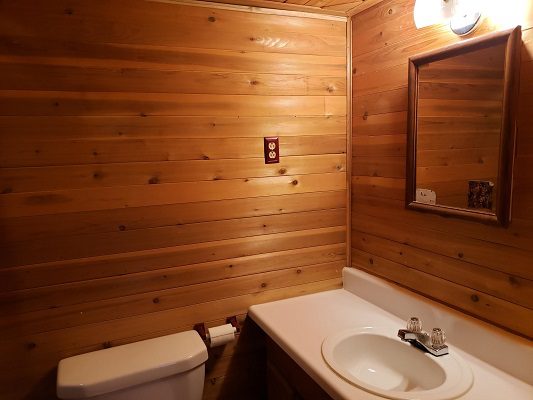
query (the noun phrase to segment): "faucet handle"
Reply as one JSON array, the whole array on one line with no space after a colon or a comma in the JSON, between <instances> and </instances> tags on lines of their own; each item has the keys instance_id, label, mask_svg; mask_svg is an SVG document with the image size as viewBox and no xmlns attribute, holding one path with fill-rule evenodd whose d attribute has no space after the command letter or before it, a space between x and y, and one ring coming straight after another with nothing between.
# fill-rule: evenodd
<instances>
[{"instance_id":1,"label":"faucet handle","mask_svg":"<svg viewBox=\"0 0 533 400\"><path fill-rule=\"evenodd\" d=\"M439 348L444 346L445 344L446 337L444 331L443 331L439 328L433 328L432 332L430 336L431 344L433 348Z\"/></svg>"},{"instance_id":2,"label":"faucet handle","mask_svg":"<svg viewBox=\"0 0 533 400\"><path fill-rule=\"evenodd\" d=\"M422 331L422 325L421 320L417 317L411 317L407 324L407 329L408 331L417 333Z\"/></svg>"}]
</instances>

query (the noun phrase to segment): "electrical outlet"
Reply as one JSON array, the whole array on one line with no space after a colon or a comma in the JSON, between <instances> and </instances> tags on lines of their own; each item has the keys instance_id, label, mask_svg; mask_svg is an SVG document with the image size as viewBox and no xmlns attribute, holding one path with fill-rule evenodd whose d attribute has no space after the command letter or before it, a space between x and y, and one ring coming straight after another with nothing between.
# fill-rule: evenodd
<instances>
[{"instance_id":1,"label":"electrical outlet","mask_svg":"<svg viewBox=\"0 0 533 400\"><path fill-rule=\"evenodd\" d=\"M279 137L264 137L264 152L265 164L279 163Z\"/></svg>"}]
</instances>

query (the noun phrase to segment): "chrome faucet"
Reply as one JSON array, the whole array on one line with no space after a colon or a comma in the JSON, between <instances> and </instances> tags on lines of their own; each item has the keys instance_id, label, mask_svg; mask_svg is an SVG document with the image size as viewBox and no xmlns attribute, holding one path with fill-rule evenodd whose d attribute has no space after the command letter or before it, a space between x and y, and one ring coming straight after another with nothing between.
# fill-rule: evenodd
<instances>
[{"instance_id":1,"label":"chrome faucet","mask_svg":"<svg viewBox=\"0 0 533 400\"><path fill-rule=\"evenodd\" d=\"M416 347L435 356L441 356L449 353L448 347L445 343L445 333L439 328L433 328L431 335L422 330L421 322L418 317L413 317L408 321L406 329L400 329L398 332L398 336L403 341L409 342Z\"/></svg>"}]
</instances>

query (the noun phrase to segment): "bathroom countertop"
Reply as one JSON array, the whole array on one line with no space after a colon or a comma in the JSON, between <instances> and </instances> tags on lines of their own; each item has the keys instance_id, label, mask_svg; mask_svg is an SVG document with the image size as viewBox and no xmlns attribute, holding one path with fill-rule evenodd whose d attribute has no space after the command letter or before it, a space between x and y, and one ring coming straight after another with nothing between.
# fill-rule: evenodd
<instances>
[{"instance_id":1,"label":"bathroom countertop","mask_svg":"<svg viewBox=\"0 0 533 400\"><path fill-rule=\"evenodd\" d=\"M524 400L533 400L533 350L530 342L505 332L427 299L359 271L344 269L344 288L253 306L249 310L250 317L334 399L376 400L382 398L350 384L331 370L322 357L321 348L323 340L329 335L345 329L368 326L381 327L395 331L404 327L406 318L397 311L406 308L405 315L418 315L431 326L441 326L447 333L450 353L457 353L469 364L473 372L474 380L472 388L460 398L466 400L499 400L503 399ZM374 295L381 308L367 300ZM391 305L389 310L382 305L386 303ZM433 325L435 319L441 323ZM500 361L501 365L494 364Z\"/></svg>"}]
</instances>

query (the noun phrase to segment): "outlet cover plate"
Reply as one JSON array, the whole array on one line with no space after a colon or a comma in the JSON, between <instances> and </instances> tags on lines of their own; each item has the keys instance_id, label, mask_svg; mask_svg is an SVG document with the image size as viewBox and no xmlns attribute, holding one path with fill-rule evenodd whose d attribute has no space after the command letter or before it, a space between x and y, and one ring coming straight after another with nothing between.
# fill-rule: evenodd
<instances>
[{"instance_id":1,"label":"outlet cover plate","mask_svg":"<svg viewBox=\"0 0 533 400\"><path fill-rule=\"evenodd\" d=\"M279 163L279 137L264 137L264 154L265 164Z\"/></svg>"}]
</instances>

